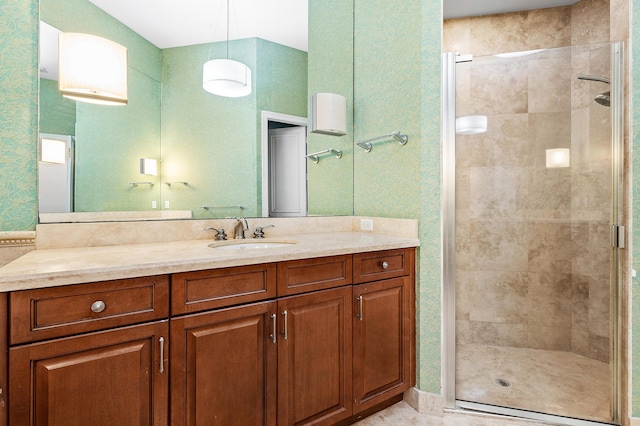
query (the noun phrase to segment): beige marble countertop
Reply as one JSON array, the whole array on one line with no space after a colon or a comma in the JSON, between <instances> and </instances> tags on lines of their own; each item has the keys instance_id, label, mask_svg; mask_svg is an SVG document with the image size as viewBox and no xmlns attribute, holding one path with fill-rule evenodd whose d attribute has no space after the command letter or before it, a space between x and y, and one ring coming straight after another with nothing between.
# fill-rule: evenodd
<instances>
[{"instance_id":1,"label":"beige marble countertop","mask_svg":"<svg viewBox=\"0 0 640 426\"><path fill-rule=\"evenodd\" d=\"M222 249L209 247L213 240L197 240L73 248L34 250L0 268L0 292L57 286L89 282L235 266L372 251L412 247L417 247L420 240L372 233L348 232L327 232L284 235L273 238L243 240L250 243L263 242L296 241L295 244L265 249ZM238 241L230 240L226 245Z\"/></svg>"}]
</instances>

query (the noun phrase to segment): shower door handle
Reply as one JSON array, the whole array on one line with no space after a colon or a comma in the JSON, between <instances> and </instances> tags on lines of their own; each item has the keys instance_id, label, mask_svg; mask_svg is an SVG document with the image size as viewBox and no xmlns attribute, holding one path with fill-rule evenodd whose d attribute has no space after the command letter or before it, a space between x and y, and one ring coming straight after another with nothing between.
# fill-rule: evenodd
<instances>
[{"instance_id":1,"label":"shower door handle","mask_svg":"<svg viewBox=\"0 0 640 426\"><path fill-rule=\"evenodd\" d=\"M617 225L613 224L611 230L611 237L612 247L621 249L625 248L625 227L622 225Z\"/></svg>"}]
</instances>

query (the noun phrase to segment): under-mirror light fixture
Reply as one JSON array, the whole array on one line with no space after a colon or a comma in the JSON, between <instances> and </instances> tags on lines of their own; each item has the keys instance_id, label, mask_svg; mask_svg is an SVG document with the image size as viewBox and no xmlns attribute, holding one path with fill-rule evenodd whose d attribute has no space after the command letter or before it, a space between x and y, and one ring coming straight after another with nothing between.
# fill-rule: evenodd
<instances>
[{"instance_id":1,"label":"under-mirror light fixture","mask_svg":"<svg viewBox=\"0 0 640 426\"><path fill-rule=\"evenodd\" d=\"M66 164L67 152L66 145L65 141L58 140L54 139L50 139L43 138L41 141L41 150L40 154L41 156L40 160L47 163Z\"/></svg>"},{"instance_id":2,"label":"under-mirror light fixture","mask_svg":"<svg viewBox=\"0 0 640 426\"><path fill-rule=\"evenodd\" d=\"M157 174L157 162L155 159L141 158L140 161L140 174L145 175L151 175L156 176Z\"/></svg>"},{"instance_id":3,"label":"under-mirror light fixture","mask_svg":"<svg viewBox=\"0 0 640 426\"><path fill-rule=\"evenodd\" d=\"M206 91L219 96L228 97L241 97L249 95L252 91L251 80L251 71L248 66L240 62L228 59L229 53L229 0L227 1L226 50L226 58L209 60L203 65L203 87Z\"/></svg>"},{"instance_id":4,"label":"under-mirror light fixture","mask_svg":"<svg viewBox=\"0 0 640 426\"><path fill-rule=\"evenodd\" d=\"M463 116L456 118L456 134L466 135L470 135L483 133L487 131L488 125L488 121L487 116L483 115L472 115L468 116Z\"/></svg>"},{"instance_id":5,"label":"under-mirror light fixture","mask_svg":"<svg viewBox=\"0 0 640 426\"><path fill-rule=\"evenodd\" d=\"M546 168L561 168L570 167L570 149L566 148L559 148L555 149L546 149Z\"/></svg>"},{"instance_id":6,"label":"under-mirror light fixture","mask_svg":"<svg viewBox=\"0 0 640 426\"><path fill-rule=\"evenodd\" d=\"M75 100L93 103L111 105L122 105L128 103L127 86L127 49L123 46L110 40L89 34L77 33L61 33L59 37L59 77L58 84L59 90L63 96Z\"/></svg>"}]
</instances>

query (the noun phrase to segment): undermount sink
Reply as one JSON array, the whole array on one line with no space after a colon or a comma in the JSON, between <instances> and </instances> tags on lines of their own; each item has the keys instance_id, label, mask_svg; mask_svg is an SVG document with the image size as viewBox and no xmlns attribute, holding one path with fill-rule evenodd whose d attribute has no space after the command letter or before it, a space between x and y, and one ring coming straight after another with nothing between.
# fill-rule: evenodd
<instances>
[{"instance_id":1,"label":"undermount sink","mask_svg":"<svg viewBox=\"0 0 640 426\"><path fill-rule=\"evenodd\" d=\"M238 241L235 240L231 241L220 241L209 244L209 247L218 249L219 250L262 250L288 246L298 243L295 241L288 240L272 241L264 241L240 240Z\"/></svg>"}]
</instances>

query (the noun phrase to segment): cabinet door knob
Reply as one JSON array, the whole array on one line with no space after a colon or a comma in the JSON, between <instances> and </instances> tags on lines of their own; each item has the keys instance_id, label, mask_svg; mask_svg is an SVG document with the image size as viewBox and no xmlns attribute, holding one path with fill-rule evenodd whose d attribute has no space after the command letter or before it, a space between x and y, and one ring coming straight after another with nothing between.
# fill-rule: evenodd
<instances>
[{"instance_id":1,"label":"cabinet door knob","mask_svg":"<svg viewBox=\"0 0 640 426\"><path fill-rule=\"evenodd\" d=\"M104 301L98 300L99 301L95 301L91 306L91 311L95 313L100 313L104 311L106 307L106 305Z\"/></svg>"},{"instance_id":2,"label":"cabinet door knob","mask_svg":"<svg viewBox=\"0 0 640 426\"><path fill-rule=\"evenodd\" d=\"M381 261L381 266L383 269L387 269L389 267L389 263L385 261L383 261L382 263Z\"/></svg>"}]
</instances>

